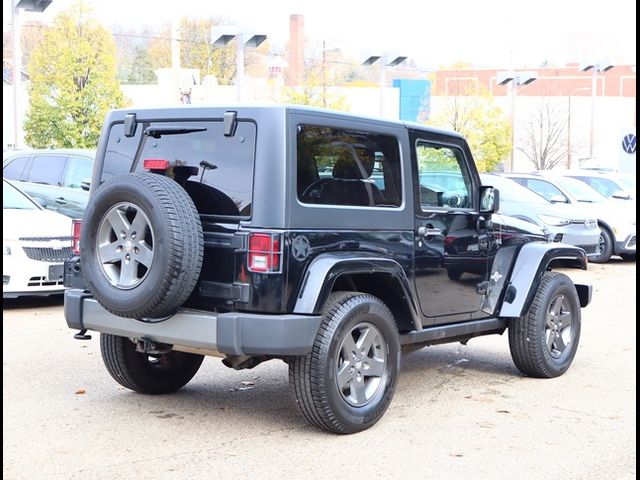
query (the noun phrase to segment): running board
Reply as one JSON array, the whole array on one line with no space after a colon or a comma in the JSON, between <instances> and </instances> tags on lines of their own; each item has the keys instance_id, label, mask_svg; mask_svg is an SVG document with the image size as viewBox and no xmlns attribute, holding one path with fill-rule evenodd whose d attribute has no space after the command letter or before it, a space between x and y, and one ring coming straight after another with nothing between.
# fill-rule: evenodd
<instances>
[{"instance_id":1,"label":"running board","mask_svg":"<svg viewBox=\"0 0 640 480\"><path fill-rule=\"evenodd\" d=\"M467 339L475 336L491 334L499 334L503 333L507 326L507 320L500 318L490 318L486 319L459 323L455 323L433 327L429 327L419 331L413 331L400 336L400 343L403 345L418 343L431 343L433 344L460 341L460 339Z\"/></svg>"}]
</instances>

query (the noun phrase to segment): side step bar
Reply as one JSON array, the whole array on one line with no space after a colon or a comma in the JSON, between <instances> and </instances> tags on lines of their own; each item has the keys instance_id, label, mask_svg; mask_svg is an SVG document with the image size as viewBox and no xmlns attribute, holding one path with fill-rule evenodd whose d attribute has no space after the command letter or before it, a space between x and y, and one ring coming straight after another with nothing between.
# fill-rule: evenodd
<instances>
[{"instance_id":1,"label":"side step bar","mask_svg":"<svg viewBox=\"0 0 640 480\"><path fill-rule=\"evenodd\" d=\"M487 319L459 323L455 323L428 328L418 331L413 331L400 336L400 343L403 345L418 343L435 344L440 343L455 342L461 339L482 335L503 333L507 326L507 320L502 318L491 318Z\"/></svg>"}]
</instances>

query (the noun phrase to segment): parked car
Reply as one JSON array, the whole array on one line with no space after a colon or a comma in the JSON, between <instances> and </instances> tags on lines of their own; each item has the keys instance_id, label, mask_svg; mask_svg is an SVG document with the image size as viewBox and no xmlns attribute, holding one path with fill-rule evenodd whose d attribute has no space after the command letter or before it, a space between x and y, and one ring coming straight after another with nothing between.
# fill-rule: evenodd
<instances>
[{"instance_id":1,"label":"parked car","mask_svg":"<svg viewBox=\"0 0 640 480\"><path fill-rule=\"evenodd\" d=\"M46 209L54 211L73 218L82 218L88 199L88 193L95 155L95 151L88 150L60 149L51 150L16 151L5 156L3 160L3 177L12 181L19 181L20 188Z\"/></svg>"},{"instance_id":2,"label":"parked car","mask_svg":"<svg viewBox=\"0 0 640 480\"><path fill-rule=\"evenodd\" d=\"M598 255L589 258L591 262L600 263L607 262L612 255L619 255L626 259L634 259L636 252L636 219L635 202L621 202L607 198L585 183L573 178L549 174L503 174L509 178L526 187L553 203L570 204L582 209L585 215L591 214L596 216L601 231L599 251Z\"/></svg>"},{"instance_id":3,"label":"parked car","mask_svg":"<svg viewBox=\"0 0 640 480\"><path fill-rule=\"evenodd\" d=\"M553 204L542 197L512 180L495 174L480 174L481 180L484 185L492 185L500 190L500 206L499 213L510 216L533 223L541 227L547 234L549 239L554 242L563 242L583 248L590 259L599 255L599 241L601 233L595 217L586 215L577 208L566 204Z\"/></svg>"},{"instance_id":4,"label":"parked car","mask_svg":"<svg viewBox=\"0 0 640 480\"><path fill-rule=\"evenodd\" d=\"M45 210L23 192L6 180L3 180L3 298L13 298L25 295L49 295L63 292L63 262L72 257L72 220L60 214Z\"/></svg>"},{"instance_id":5,"label":"parked car","mask_svg":"<svg viewBox=\"0 0 640 480\"><path fill-rule=\"evenodd\" d=\"M621 200L630 200L635 199L635 179L631 182L630 177L627 177L626 184L615 174L599 171L588 171L583 170L579 171L571 171L564 174L565 176L577 179L587 184L606 197ZM629 187L633 184L633 188Z\"/></svg>"}]
</instances>

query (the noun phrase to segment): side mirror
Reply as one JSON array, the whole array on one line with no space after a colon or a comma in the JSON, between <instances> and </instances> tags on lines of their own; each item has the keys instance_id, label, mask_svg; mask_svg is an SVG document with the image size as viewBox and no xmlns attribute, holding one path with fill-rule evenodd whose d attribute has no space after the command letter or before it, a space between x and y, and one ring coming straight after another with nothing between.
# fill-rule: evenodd
<instances>
[{"instance_id":1,"label":"side mirror","mask_svg":"<svg viewBox=\"0 0 640 480\"><path fill-rule=\"evenodd\" d=\"M30 197L41 207L44 209L47 209L47 202L43 198L35 196Z\"/></svg>"},{"instance_id":2,"label":"side mirror","mask_svg":"<svg viewBox=\"0 0 640 480\"><path fill-rule=\"evenodd\" d=\"M80 185L82 190L89 191L90 189L90 180L83 180Z\"/></svg>"},{"instance_id":3,"label":"side mirror","mask_svg":"<svg viewBox=\"0 0 640 480\"><path fill-rule=\"evenodd\" d=\"M550 197L549 200L552 203L568 203L567 199L564 196L560 195L554 195Z\"/></svg>"},{"instance_id":4,"label":"side mirror","mask_svg":"<svg viewBox=\"0 0 640 480\"><path fill-rule=\"evenodd\" d=\"M490 214L495 213L499 211L499 190L493 187L489 186L480 186L480 214Z\"/></svg>"},{"instance_id":5,"label":"side mirror","mask_svg":"<svg viewBox=\"0 0 640 480\"><path fill-rule=\"evenodd\" d=\"M612 197L618 199L628 200L632 197L629 194L621 190L618 190L613 192Z\"/></svg>"}]
</instances>

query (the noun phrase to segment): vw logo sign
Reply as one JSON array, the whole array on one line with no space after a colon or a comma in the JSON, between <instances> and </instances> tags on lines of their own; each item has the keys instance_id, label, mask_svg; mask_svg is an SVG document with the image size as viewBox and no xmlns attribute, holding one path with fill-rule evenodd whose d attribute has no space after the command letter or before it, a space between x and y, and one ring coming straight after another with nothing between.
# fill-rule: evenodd
<instances>
[{"instance_id":1,"label":"vw logo sign","mask_svg":"<svg viewBox=\"0 0 640 480\"><path fill-rule=\"evenodd\" d=\"M635 154L636 152L636 135L634 134L629 134L625 135L622 141L622 147L624 151L628 154Z\"/></svg>"}]
</instances>

